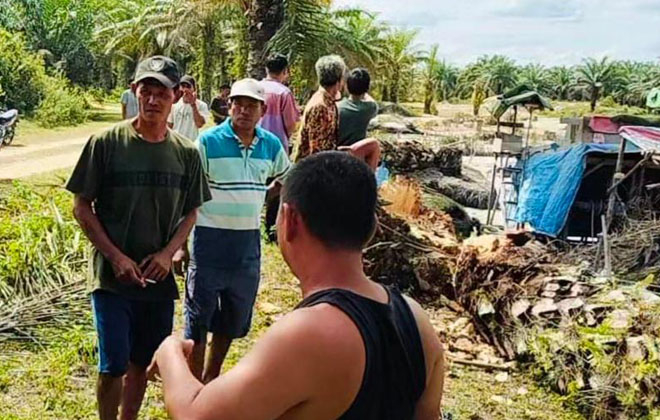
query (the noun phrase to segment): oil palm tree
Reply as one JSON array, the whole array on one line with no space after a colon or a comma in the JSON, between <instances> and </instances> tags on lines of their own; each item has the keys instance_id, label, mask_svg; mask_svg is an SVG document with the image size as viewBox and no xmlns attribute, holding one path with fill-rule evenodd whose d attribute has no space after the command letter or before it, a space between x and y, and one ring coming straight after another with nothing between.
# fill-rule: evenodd
<instances>
[{"instance_id":1,"label":"oil palm tree","mask_svg":"<svg viewBox=\"0 0 660 420\"><path fill-rule=\"evenodd\" d=\"M428 54L424 59L424 113L429 114L433 113L431 108L435 100L435 96L438 85L438 72L439 62L437 57L438 49L438 44L433 44Z\"/></svg>"},{"instance_id":2,"label":"oil palm tree","mask_svg":"<svg viewBox=\"0 0 660 420\"><path fill-rule=\"evenodd\" d=\"M482 56L476 62L469 65L464 69L459 78L459 91L462 97L466 97L470 95L474 96L475 86L478 85L479 97L482 92L486 95L494 95L503 93L517 84L518 80L518 70L514 61L507 57L499 55L492 56Z\"/></svg>"},{"instance_id":3,"label":"oil palm tree","mask_svg":"<svg viewBox=\"0 0 660 420\"><path fill-rule=\"evenodd\" d=\"M398 103L402 89L403 82L414 70L415 65L422 60L422 56L414 44L417 33L415 30L394 29L387 32L384 36L384 49L383 54L380 60L379 71L381 78L381 86L383 90L383 100L388 100L392 102Z\"/></svg>"},{"instance_id":4,"label":"oil palm tree","mask_svg":"<svg viewBox=\"0 0 660 420\"><path fill-rule=\"evenodd\" d=\"M439 100L446 101L456 93L457 84L459 75L459 69L443 60L438 63L436 70L436 77L437 83L436 87Z\"/></svg>"},{"instance_id":5,"label":"oil palm tree","mask_svg":"<svg viewBox=\"0 0 660 420\"><path fill-rule=\"evenodd\" d=\"M575 70L565 66L558 66L550 69L549 74L549 80L551 87L552 85L550 92L555 99L562 100L566 100L569 98L569 94L575 85Z\"/></svg>"},{"instance_id":6,"label":"oil palm tree","mask_svg":"<svg viewBox=\"0 0 660 420\"><path fill-rule=\"evenodd\" d=\"M293 69L296 74L298 92L303 92L303 98L316 86L314 64L319 57L326 54L339 54L344 57L349 67L359 66L366 67L374 73L378 67L378 63L384 52L384 25L376 20L374 16L360 9L331 10L320 3L311 4L302 11L298 10L294 19L293 14L287 14L284 24L268 44L268 51L276 51L287 55L293 64Z\"/></svg>"},{"instance_id":7,"label":"oil palm tree","mask_svg":"<svg viewBox=\"0 0 660 420\"><path fill-rule=\"evenodd\" d=\"M478 63L481 67L481 77L484 80L486 88L493 94L500 94L515 86L517 82L517 68L514 61L506 56L498 55L492 56L485 56L479 59Z\"/></svg>"},{"instance_id":8,"label":"oil palm tree","mask_svg":"<svg viewBox=\"0 0 660 420\"><path fill-rule=\"evenodd\" d=\"M523 83L540 93L547 94L550 90L551 83L550 80L550 75L547 69L543 66L539 64L530 64L520 68L518 82Z\"/></svg>"},{"instance_id":9,"label":"oil palm tree","mask_svg":"<svg viewBox=\"0 0 660 420\"><path fill-rule=\"evenodd\" d=\"M604 57L600 60L589 58L584 59L582 64L576 68L577 80L578 85L582 87L588 95L590 100L590 105L591 113L595 111L597 102L602 92L610 88L611 84L615 82L617 76L615 72L615 67L608 57Z\"/></svg>"}]
</instances>

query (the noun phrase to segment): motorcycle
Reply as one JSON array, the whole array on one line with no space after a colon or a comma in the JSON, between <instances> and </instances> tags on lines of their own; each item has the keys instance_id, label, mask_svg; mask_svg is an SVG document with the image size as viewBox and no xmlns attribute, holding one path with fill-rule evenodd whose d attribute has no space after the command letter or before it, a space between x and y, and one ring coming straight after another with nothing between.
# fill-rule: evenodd
<instances>
[{"instance_id":1,"label":"motorcycle","mask_svg":"<svg viewBox=\"0 0 660 420\"><path fill-rule=\"evenodd\" d=\"M15 109L11 109L0 113L0 148L4 145L9 145L13 141L15 134L16 127L18 122L18 111Z\"/></svg>"}]
</instances>

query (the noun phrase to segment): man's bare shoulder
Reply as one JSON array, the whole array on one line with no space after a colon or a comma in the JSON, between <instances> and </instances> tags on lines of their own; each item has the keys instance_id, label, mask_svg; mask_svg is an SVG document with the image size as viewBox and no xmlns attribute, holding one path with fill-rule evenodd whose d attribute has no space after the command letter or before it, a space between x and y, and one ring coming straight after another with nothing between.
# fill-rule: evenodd
<instances>
[{"instance_id":1,"label":"man's bare shoulder","mask_svg":"<svg viewBox=\"0 0 660 420\"><path fill-rule=\"evenodd\" d=\"M341 310L329 304L322 303L312 307L302 308L294 310L275 323L263 338L271 340L277 340L282 346L293 346L299 349L304 348L313 353L308 353L312 357L320 357L327 358L328 355L349 354L356 349L363 348L361 336L357 328L350 318Z\"/></svg>"},{"instance_id":2,"label":"man's bare shoulder","mask_svg":"<svg viewBox=\"0 0 660 420\"><path fill-rule=\"evenodd\" d=\"M427 371L430 367L430 362L434 361L442 355L442 347L440 341L427 313L417 301L406 295L403 295L411 310L415 318L422 341L425 354L425 358L427 363Z\"/></svg>"},{"instance_id":3,"label":"man's bare shoulder","mask_svg":"<svg viewBox=\"0 0 660 420\"><path fill-rule=\"evenodd\" d=\"M291 400L297 403L305 401L308 406L326 409L333 407L341 412L349 406L360 388L366 360L366 353L360 333L348 316L338 309L328 304L319 304L312 307L298 309L288 314L274 324L257 343L254 349L238 364L253 366L255 370L272 378L287 377L288 392L295 396Z\"/></svg>"}]
</instances>

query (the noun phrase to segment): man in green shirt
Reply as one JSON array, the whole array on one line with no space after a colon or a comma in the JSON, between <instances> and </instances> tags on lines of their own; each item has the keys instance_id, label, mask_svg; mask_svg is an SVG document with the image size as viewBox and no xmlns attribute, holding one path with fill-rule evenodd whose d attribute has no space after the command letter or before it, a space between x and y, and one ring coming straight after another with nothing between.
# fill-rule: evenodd
<instances>
[{"instance_id":1,"label":"man in green shirt","mask_svg":"<svg viewBox=\"0 0 660 420\"><path fill-rule=\"evenodd\" d=\"M121 401L120 420L136 419L146 387L145 370L161 341L171 334L175 300L178 294L171 268L172 256L184 243L196 220L197 208L210 199L210 193L197 150L191 141L168 129L167 119L176 97L180 76L176 63L168 57L154 56L138 64L135 81L139 112L136 119L120 123L98 135L92 136L85 146L66 188L74 194L74 215L94 247L93 270L97 286L92 294L94 314L99 341L99 375L97 387L100 420L116 420Z\"/></svg>"},{"instance_id":2,"label":"man in green shirt","mask_svg":"<svg viewBox=\"0 0 660 420\"><path fill-rule=\"evenodd\" d=\"M370 76L367 70L362 67L351 70L347 79L347 87L350 97L342 99L338 105L339 113L338 146L349 146L357 142L366 138L368 124L378 113L378 105L368 93L370 86Z\"/></svg>"}]
</instances>

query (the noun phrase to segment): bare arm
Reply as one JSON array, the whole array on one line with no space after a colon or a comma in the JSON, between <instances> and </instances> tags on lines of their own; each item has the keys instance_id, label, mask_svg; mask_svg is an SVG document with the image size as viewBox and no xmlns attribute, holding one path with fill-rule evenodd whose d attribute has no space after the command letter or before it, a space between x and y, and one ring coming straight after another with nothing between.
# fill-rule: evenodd
<instances>
[{"instance_id":1,"label":"bare arm","mask_svg":"<svg viewBox=\"0 0 660 420\"><path fill-rule=\"evenodd\" d=\"M168 244L159 252L149 255L140 263L140 267L144 269L143 277L151 279L160 280L165 279L170 272L173 256L185 243L190 232L195 223L197 215L197 209L195 208L188 213L180 223L174 235Z\"/></svg>"},{"instance_id":2,"label":"bare arm","mask_svg":"<svg viewBox=\"0 0 660 420\"><path fill-rule=\"evenodd\" d=\"M95 247L112 265L115 275L118 279L135 283L143 287L147 286L141 276L141 271L135 262L129 258L112 242L92 209L92 202L78 194L74 198L74 216L85 234Z\"/></svg>"},{"instance_id":3,"label":"bare arm","mask_svg":"<svg viewBox=\"0 0 660 420\"><path fill-rule=\"evenodd\" d=\"M197 128L201 128L206 122L204 117L200 112L198 108L196 100L195 102L194 100L191 104L193 114L193 118L196 126Z\"/></svg>"},{"instance_id":4,"label":"bare arm","mask_svg":"<svg viewBox=\"0 0 660 420\"><path fill-rule=\"evenodd\" d=\"M121 106L122 119L125 120L126 118L126 104L124 103L122 103Z\"/></svg>"},{"instance_id":5,"label":"bare arm","mask_svg":"<svg viewBox=\"0 0 660 420\"><path fill-rule=\"evenodd\" d=\"M415 412L415 420L436 420L440 417L441 411L441 403L444 384L444 353L440 347L440 353L432 369L430 379L427 383L425 390L417 404Z\"/></svg>"},{"instance_id":6,"label":"bare arm","mask_svg":"<svg viewBox=\"0 0 660 420\"><path fill-rule=\"evenodd\" d=\"M337 150L343 151L347 151L359 159L365 161L372 170L376 169L380 160L381 149L378 140L373 138L369 138L357 142L350 146L340 146Z\"/></svg>"},{"instance_id":7,"label":"bare arm","mask_svg":"<svg viewBox=\"0 0 660 420\"><path fill-rule=\"evenodd\" d=\"M407 296L405 296L415 318L422 342L424 354L426 370L426 387L416 406L415 415L415 420L436 420L440 417L441 409L441 404L444 382L444 352L442 346L436 332L423 308L415 301Z\"/></svg>"},{"instance_id":8,"label":"bare arm","mask_svg":"<svg viewBox=\"0 0 660 420\"><path fill-rule=\"evenodd\" d=\"M314 309L296 311L287 315L270 328L254 347L233 369L206 385L201 384L191 373L185 358L192 344L173 337L167 338L156 353L149 373L159 372L162 379L165 404L172 420L216 420L221 412L223 420L262 420L278 418L290 410L315 404L322 404L327 415L339 417L351 403L354 395L345 396L347 391L357 393L360 385L365 359L362 341L358 331L351 323L350 319L328 319ZM337 393L342 394L345 398L338 398Z\"/></svg>"},{"instance_id":9,"label":"bare arm","mask_svg":"<svg viewBox=\"0 0 660 420\"><path fill-rule=\"evenodd\" d=\"M289 92L286 97L284 103L284 108L282 114L284 124L287 135L289 138L294 133L298 122L300 118L299 112L293 94Z\"/></svg>"},{"instance_id":10,"label":"bare arm","mask_svg":"<svg viewBox=\"0 0 660 420\"><path fill-rule=\"evenodd\" d=\"M209 420L218 418L218 413L222 413L223 420L241 420L245 419L262 420L278 418L288 409L305 400L304 387L314 387L295 366L294 360L299 360L302 355L287 343L291 334L278 322L257 344L231 371L204 385L193 376L186 359L186 347L190 345L174 337L170 337L161 345L154 358L155 363L150 370L157 369L162 380L165 404L170 417L175 420Z\"/></svg>"},{"instance_id":11,"label":"bare arm","mask_svg":"<svg viewBox=\"0 0 660 420\"><path fill-rule=\"evenodd\" d=\"M190 232L195 224L197 215L197 207L188 213L183 219L179 225L174 235L164 250L171 254L173 254L184 245L187 239Z\"/></svg>"}]
</instances>

